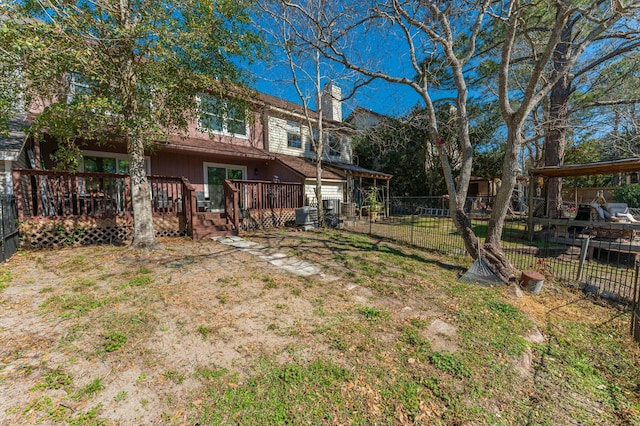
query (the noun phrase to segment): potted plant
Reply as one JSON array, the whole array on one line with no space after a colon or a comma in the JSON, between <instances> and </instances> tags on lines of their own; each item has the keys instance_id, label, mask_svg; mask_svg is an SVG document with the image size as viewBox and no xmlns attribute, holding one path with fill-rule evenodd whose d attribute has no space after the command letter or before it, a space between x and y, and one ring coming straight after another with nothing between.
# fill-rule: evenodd
<instances>
[{"instance_id":1,"label":"potted plant","mask_svg":"<svg viewBox=\"0 0 640 426\"><path fill-rule=\"evenodd\" d=\"M377 220L378 213L382 210L382 204L377 198L378 187L372 187L368 197L369 211L370 219L374 221Z\"/></svg>"}]
</instances>

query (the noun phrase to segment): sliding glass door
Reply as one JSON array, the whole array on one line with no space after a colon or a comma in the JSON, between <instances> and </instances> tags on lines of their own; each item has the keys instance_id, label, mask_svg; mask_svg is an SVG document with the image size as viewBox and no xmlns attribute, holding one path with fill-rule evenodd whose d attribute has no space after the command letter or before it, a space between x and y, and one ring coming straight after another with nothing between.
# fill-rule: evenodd
<instances>
[{"instance_id":1,"label":"sliding glass door","mask_svg":"<svg viewBox=\"0 0 640 426\"><path fill-rule=\"evenodd\" d=\"M217 212L224 211L224 180L243 179L246 174L246 167L242 166L228 165L222 164L204 163L205 183L205 197L208 197L210 202L211 210Z\"/></svg>"}]
</instances>

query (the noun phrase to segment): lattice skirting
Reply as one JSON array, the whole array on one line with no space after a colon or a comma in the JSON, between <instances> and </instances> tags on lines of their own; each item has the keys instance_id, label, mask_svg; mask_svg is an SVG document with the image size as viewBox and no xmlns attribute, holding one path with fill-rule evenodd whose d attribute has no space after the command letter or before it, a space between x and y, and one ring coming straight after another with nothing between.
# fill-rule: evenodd
<instances>
[{"instance_id":1,"label":"lattice skirting","mask_svg":"<svg viewBox=\"0 0 640 426\"><path fill-rule=\"evenodd\" d=\"M247 231L268 228L274 228L295 225L295 210L274 210L267 212L256 212L248 211L243 218L240 224L240 230Z\"/></svg>"},{"instance_id":2,"label":"lattice skirting","mask_svg":"<svg viewBox=\"0 0 640 426\"><path fill-rule=\"evenodd\" d=\"M133 224L131 220L123 217L113 217L111 218L83 218L61 219L33 218L27 219L20 224L21 247L30 248L48 248L65 246L103 244L119 244L130 241L133 235ZM184 236L187 234L184 218L176 216L153 216L154 228L157 236L162 237Z\"/></svg>"}]
</instances>

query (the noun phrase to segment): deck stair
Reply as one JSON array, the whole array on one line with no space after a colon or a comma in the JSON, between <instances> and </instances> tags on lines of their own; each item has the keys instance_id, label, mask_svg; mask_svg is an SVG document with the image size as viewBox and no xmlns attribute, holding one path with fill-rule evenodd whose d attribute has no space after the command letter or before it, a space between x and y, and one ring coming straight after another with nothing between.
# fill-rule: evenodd
<instances>
[{"instance_id":1,"label":"deck stair","mask_svg":"<svg viewBox=\"0 0 640 426\"><path fill-rule=\"evenodd\" d=\"M224 212L198 212L194 220L193 227L193 239L198 240L207 237L238 235L237 229L234 229L233 225L228 219Z\"/></svg>"}]
</instances>

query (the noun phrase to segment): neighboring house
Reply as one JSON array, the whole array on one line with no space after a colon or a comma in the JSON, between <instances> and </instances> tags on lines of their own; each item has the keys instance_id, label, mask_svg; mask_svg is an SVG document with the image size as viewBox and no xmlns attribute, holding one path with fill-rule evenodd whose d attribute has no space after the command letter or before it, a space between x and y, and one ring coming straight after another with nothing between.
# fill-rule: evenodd
<instances>
[{"instance_id":1,"label":"neighboring house","mask_svg":"<svg viewBox=\"0 0 640 426\"><path fill-rule=\"evenodd\" d=\"M8 136L0 137L0 166L0 194L7 195L13 193L12 175L11 170L15 167L27 167L27 162L26 155L24 151L25 143L27 139L27 135L25 131L28 125L27 120L27 114L23 112L15 114L10 123Z\"/></svg>"},{"instance_id":2,"label":"neighboring house","mask_svg":"<svg viewBox=\"0 0 640 426\"><path fill-rule=\"evenodd\" d=\"M373 128L377 126L383 121L388 118L387 116L380 114L368 109L361 107L356 107L352 112L347 118L346 121L354 126L357 130L364 131Z\"/></svg>"},{"instance_id":3,"label":"neighboring house","mask_svg":"<svg viewBox=\"0 0 640 426\"><path fill-rule=\"evenodd\" d=\"M226 233L263 226L277 226L294 221L296 208L315 201L315 154L308 139L318 115L311 110L311 131L299 105L260 93L249 101L250 110L215 107L218 101L201 94L199 120L190 124L187 137L170 136L159 142L147 156L147 172L150 179L154 201L154 222L163 235L192 235L197 238L216 233ZM12 164L21 214L47 221L74 216L108 218L113 216L125 218L124 222L109 222L110 231L103 239L123 238L127 232L121 230L131 224L131 210L127 190L129 158L124 143L117 141L104 145L89 140L79 141L82 153L79 170L65 173L53 172L55 165L52 156L58 148L56 141L49 138L40 141L25 137L24 133L12 133L13 151L6 165ZM337 99L335 86L327 86L333 95L325 123L327 138L324 158L332 163L351 164L351 140L349 128L341 122L341 104ZM323 170L323 197L350 202L351 193L346 191L348 178L333 171ZM91 227L105 227L92 222ZM36 171L24 169L27 164Z\"/></svg>"}]
</instances>

